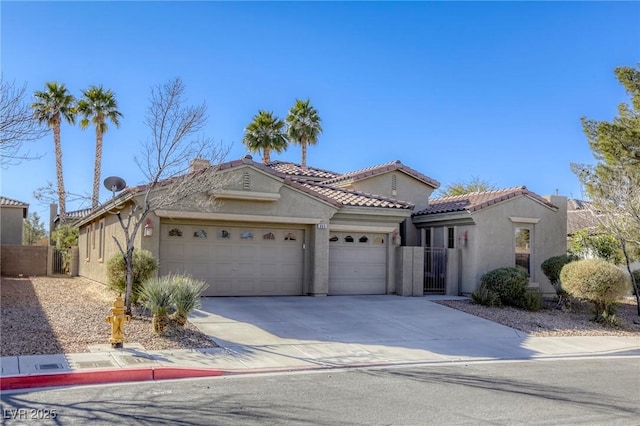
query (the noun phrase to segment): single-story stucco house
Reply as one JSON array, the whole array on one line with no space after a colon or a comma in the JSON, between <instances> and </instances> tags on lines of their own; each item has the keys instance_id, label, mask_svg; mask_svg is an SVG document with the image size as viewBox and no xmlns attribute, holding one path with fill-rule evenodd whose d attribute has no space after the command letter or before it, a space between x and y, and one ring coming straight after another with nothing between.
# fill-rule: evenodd
<instances>
[{"instance_id":1,"label":"single-story stucco house","mask_svg":"<svg viewBox=\"0 0 640 426\"><path fill-rule=\"evenodd\" d=\"M533 284L544 284L538 266L546 257L564 253L566 245L566 198L545 199L520 187L482 202L483 207L470 211L437 209L429 197L440 185L437 181L397 161L343 174L286 162L259 163L247 157L218 165L214 170L228 177L226 186L207 195L216 202L216 210L181 208L152 211L145 224L147 231L138 233L136 247L149 250L159 262L159 273L187 273L210 283L206 296L329 295L364 294L423 294L424 254L434 246L456 251L449 257L446 292L455 294L472 292L481 274L494 267L516 265L516 232L520 229L528 231L529 267ZM122 231L115 215L108 212L108 203L79 220L79 275L106 283L105 262L118 252L112 236L122 237ZM123 207L142 196L141 187L124 189L114 200ZM202 160L193 160L193 170L209 165ZM421 288L408 288L418 280ZM456 244L450 248L451 231Z\"/></svg>"},{"instance_id":2,"label":"single-story stucco house","mask_svg":"<svg viewBox=\"0 0 640 426\"><path fill-rule=\"evenodd\" d=\"M553 289L539 266L547 258L566 253L566 198L559 196L542 197L522 187L505 189L432 199L428 207L411 215L413 224L419 230L421 246L447 248L447 255L453 258L448 266L450 280L457 278L457 284L453 284L460 294L471 294L475 289L483 273L494 269L507 266L516 266L526 271L530 277L530 284L541 289L545 293L554 293Z\"/></svg>"},{"instance_id":3,"label":"single-story stucco house","mask_svg":"<svg viewBox=\"0 0 640 426\"><path fill-rule=\"evenodd\" d=\"M0 195L0 245L22 245L23 237L23 227L24 219L27 218L29 204L6 197Z\"/></svg>"}]
</instances>

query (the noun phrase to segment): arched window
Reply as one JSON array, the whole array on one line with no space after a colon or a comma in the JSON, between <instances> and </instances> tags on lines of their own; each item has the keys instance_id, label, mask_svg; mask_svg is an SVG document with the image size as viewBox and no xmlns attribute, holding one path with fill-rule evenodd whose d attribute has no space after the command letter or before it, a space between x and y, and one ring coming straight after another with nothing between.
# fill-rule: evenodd
<instances>
[{"instance_id":1,"label":"arched window","mask_svg":"<svg viewBox=\"0 0 640 426\"><path fill-rule=\"evenodd\" d=\"M245 240L249 240L253 239L253 235L252 232L248 231L243 231L240 236L241 239Z\"/></svg>"},{"instance_id":2,"label":"arched window","mask_svg":"<svg viewBox=\"0 0 640 426\"><path fill-rule=\"evenodd\" d=\"M286 241L296 241L296 234L291 232L287 233L286 232L284 239Z\"/></svg>"},{"instance_id":3,"label":"arched window","mask_svg":"<svg viewBox=\"0 0 640 426\"><path fill-rule=\"evenodd\" d=\"M173 228L168 232L169 237L182 237L182 231L178 228Z\"/></svg>"},{"instance_id":4,"label":"arched window","mask_svg":"<svg viewBox=\"0 0 640 426\"><path fill-rule=\"evenodd\" d=\"M229 232L225 230L220 230L217 235L218 238L221 239L230 239L231 237Z\"/></svg>"},{"instance_id":5,"label":"arched window","mask_svg":"<svg viewBox=\"0 0 640 426\"><path fill-rule=\"evenodd\" d=\"M335 235L334 235L329 238L330 243L331 242L335 242L339 241L339 237Z\"/></svg>"},{"instance_id":6,"label":"arched window","mask_svg":"<svg viewBox=\"0 0 640 426\"><path fill-rule=\"evenodd\" d=\"M349 235L347 235L344 239L345 242L352 243L354 242L354 240L353 236Z\"/></svg>"},{"instance_id":7,"label":"arched window","mask_svg":"<svg viewBox=\"0 0 640 426\"><path fill-rule=\"evenodd\" d=\"M271 232L270 232L263 235L263 240L275 240L275 235Z\"/></svg>"},{"instance_id":8,"label":"arched window","mask_svg":"<svg viewBox=\"0 0 640 426\"><path fill-rule=\"evenodd\" d=\"M368 237L366 236L362 236L359 238L359 242L362 243L367 243L368 241Z\"/></svg>"}]
</instances>

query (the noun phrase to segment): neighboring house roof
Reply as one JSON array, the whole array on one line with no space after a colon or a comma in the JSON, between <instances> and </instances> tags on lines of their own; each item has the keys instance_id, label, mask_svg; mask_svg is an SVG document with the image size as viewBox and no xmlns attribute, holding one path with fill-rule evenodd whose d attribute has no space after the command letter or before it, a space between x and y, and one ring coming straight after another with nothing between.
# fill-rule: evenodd
<instances>
[{"instance_id":1,"label":"neighboring house roof","mask_svg":"<svg viewBox=\"0 0 640 426\"><path fill-rule=\"evenodd\" d=\"M266 166L271 168L283 174L305 178L308 178L324 180L331 179L340 176L340 174L334 172L313 167L303 167L302 165L294 163L278 161L273 161L266 164Z\"/></svg>"},{"instance_id":2,"label":"neighboring house roof","mask_svg":"<svg viewBox=\"0 0 640 426\"><path fill-rule=\"evenodd\" d=\"M21 201L2 196L0 196L0 207L19 208L23 209L23 218L27 218L28 214L28 210L29 204L25 203Z\"/></svg>"},{"instance_id":3,"label":"neighboring house roof","mask_svg":"<svg viewBox=\"0 0 640 426\"><path fill-rule=\"evenodd\" d=\"M414 205L408 202L379 196L357 191L347 190L324 184L305 181L297 181L287 180L284 182L290 185L314 196L319 197L335 205L342 206L367 207L375 207L401 209L413 209Z\"/></svg>"},{"instance_id":4,"label":"neighboring house roof","mask_svg":"<svg viewBox=\"0 0 640 426\"><path fill-rule=\"evenodd\" d=\"M350 183L393 171L400 171L434 188L438 188L441 184L439 182L403 164L399 159L391 162L366 168L343 174L332 179L330 179L324 182L326 184L339 184Z\"/></svg>"},{"instance_id":5,"label":"neighboring house roof","mask_svg":"<svg viewBox=\"0 0 640 426\"><path fill-rule=\"evenodd\" d=\"M1 196L0 197L0 206L5 207L17 207L28 208L29 204L13 199L7 197Z\"/></svg>"},{"instance_id":6,"label":"neighboring house roof","mask_svg":"<svg viewBox=\"0 0 640 426\"><path fill-rule=\"evenodd\" d=\"M78 220L83 218L87 216L92 212L92 208L86 208L84 209L83 209L71 211L66 212L66 219L72 221ZM59 222L60 218L59 214L55 216L54 222Z\"/></svg>"},{"instance_id":7,"label":"neighboring house roof","mask_svg":"<svg viewBox=\"0 0 640 426\"><path fill-rule=\"evenodd\" d=\"M557 208L552 203L540 196L530 191L524 186L520 186L511 188L481 192L474 192L457 196L452 196L433 199L429 201L429 206L425 209L413 214L412 216L466 211L471 213L507 200L520 196L527 196L534 199L551 208Z\"/></svg>"},{"instance_id":8,"label":"neighboring house roof","mask_svg":"<svg viewBox=\"0 0 640 426\"><path fill-rule=\"evenodd\" d=\"M568 208L567 213L567 234L572 235L577 231L581 229L586 229L593 230L597 228L599 223L598 217L599 213L592 203L587 201L574 199L568 199L567 204Z\"/></svg>"}]
</instances>

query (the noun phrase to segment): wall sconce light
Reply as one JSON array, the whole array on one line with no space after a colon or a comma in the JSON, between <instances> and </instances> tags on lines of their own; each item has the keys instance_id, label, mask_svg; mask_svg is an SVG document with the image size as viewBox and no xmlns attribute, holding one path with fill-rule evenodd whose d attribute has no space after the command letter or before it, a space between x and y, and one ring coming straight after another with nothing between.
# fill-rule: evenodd
<instances>
[{"instance_id":1,"label":"wall sconce light","mask_svg":"<svg viewBox=\"0 0 640 426\"><path fill-rule=\"evenodd\" d=\"M145 224L144 227L143 236L147 237L151 237L153 234L153 224L151 220L149 219L147 219Z\"/></svg>"},{"instance_id":2,"label":"wall sconce light","mask_svg":"<svg viewBox=\"0 0 640 426\"><path fill-rule=\"evenodd\" d=\"M461 246L465 247L467 246L468 238L468 231L464 231L459 237L459 239Z\"/></svg>"}]
</instances>

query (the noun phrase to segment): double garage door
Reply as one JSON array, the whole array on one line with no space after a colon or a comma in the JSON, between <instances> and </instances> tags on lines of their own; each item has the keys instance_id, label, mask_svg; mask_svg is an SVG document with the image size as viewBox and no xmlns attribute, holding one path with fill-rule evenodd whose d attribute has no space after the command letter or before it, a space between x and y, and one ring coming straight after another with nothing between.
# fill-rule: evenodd
<instances>
[{"instance_id":1,"label":"double garage door","mask_svg":"<svg viewBox=\"0 0 640 426\"><path fill-rule=\"evenodd\" d=\"M294 228L221 226L168 223L161 225L160 248L160 274L187 273L210 284L203 296L278 296L303 294L304 254L304 230ZM329 295L348 295L387 294L387 234L331 232L329 244Z\"/></svg>"},{"instance_id":2,"label":"double garage door","mask_svg":"<svg viewBox=\"0 0 640 426\"><path fill-rule=\"evenodd\" d=\"M209 283L209 288L204 292L204 296L256 296L299 295L303 294L303 256L304 230L261 227L239 227L211 226L184 224L161 224L160 273L186 273Z\"/></svg>"}]
</instances>

